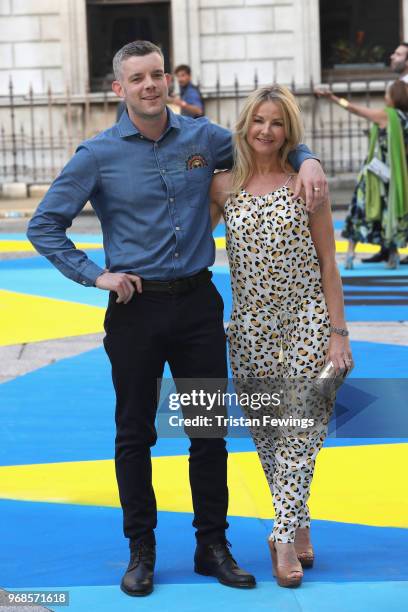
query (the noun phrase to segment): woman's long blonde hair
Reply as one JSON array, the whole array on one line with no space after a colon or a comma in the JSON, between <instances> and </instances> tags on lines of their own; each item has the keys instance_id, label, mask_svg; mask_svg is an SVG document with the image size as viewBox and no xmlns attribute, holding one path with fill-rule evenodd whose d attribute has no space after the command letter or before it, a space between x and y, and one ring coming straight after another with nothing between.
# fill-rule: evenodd
<instances>
[{"instance_id":1,"label":"woman's long blonde hair","mask_svg":"<svg viewBox=\"0 0 408 612\"><path fill-rule=\"evenodd\" d=\"M280 159L283 171L285 171L288 154L293 149L301 142L303 135L303 127L300 110L294 97L288 88L280 85L260 87L249 95L240 113L235 130L234 155L234 165L232 171L232 192L236 193L247 184L254 170L253 152L247 141L247 134L255 112L261 103L272 101L281 108L283 119L283 125L286 136L285 142L280 151Z\"/></svg>"}]
</instances>

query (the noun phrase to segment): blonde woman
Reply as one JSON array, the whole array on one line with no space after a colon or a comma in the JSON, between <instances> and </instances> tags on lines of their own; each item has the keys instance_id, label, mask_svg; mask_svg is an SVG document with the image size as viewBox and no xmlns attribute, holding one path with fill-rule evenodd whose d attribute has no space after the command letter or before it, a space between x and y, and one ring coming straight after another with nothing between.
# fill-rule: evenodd
<instances>
[{"instance_id":1,"label":"blonde woman","mask_svg":"<svg viewBox=\"0 0 408 612\"><path fill-rule=\"evenodd\" d=\"M318 374L329 359L338 370L350 367L352 358L344 315L344 303L341 281L335 259L335 245L329 201L314 214L308 214L303 199L295 199L292 189L297 177L288 163L288 154L302 140L301 112L288 88L276 85L258 89L249 96L238 119L235 143L235 164L232 171L218 173L213 180L211 190L211 216L214 227L222 215L225 219L233 298L233 309L228 330L231 368L235 379L259 382L268 378L310 380ZM299 586L303 576L302 567L313 566L314 554L310 539L310 517L307 505L316 457L324 441L333 398L329 400L312 398L310 402L317 402L318 425L309 432L277 431L272 428L251 432L273 496L275 519L269 542L274 572L280 586Z\"/></svg>"}]
</instances>

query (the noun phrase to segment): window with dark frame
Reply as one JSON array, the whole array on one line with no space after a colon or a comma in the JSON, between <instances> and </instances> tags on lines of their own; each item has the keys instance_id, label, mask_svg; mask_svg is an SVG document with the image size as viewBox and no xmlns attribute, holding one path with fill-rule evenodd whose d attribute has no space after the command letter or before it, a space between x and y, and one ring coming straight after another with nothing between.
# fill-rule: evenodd
<instances>
[{"instance_id":1,"label":"window with dark frame","mask_svg":"<svg viewBox=\"0 0 408 612\"><path fill-rule=\"evenodd\" d=\"M99 91L110 90L113 77L112 66L112 59L117 50L129 42L139 39L148 40L158 45L163 50L166 71L170 71L170 2L141 2L137 0L87 0L87 23L90 85L91 91Z\"/></svg>"},{"instance_id":2,"label":"window with dark frame","mask_svg":"<svg viewBox=\"0 0 408 612\"><path fill-rule=\"evenodd\" d=\"M388 69L389 63L389 57L401 40L401 15L402 11L401 0L330 0L320 0L321 61L323 72L350 71L354 69L384 71Z\"/></svg>"}]
</instances>

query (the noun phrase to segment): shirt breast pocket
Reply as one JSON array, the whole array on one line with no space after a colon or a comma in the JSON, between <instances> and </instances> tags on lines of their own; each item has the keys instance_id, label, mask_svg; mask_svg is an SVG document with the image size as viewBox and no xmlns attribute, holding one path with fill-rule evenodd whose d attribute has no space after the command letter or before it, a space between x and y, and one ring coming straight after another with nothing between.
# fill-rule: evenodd
<instances>
[{"instance_id":1,"label":"shirt breast pocket","mask_svg":"<svg viewBox=\"0 0 408 612\"><path fill-rule=\"evenodd\" d=\"M194 208L199 207L201 203L207 194L211 178L211 170L207 167L199 167L184 171L185 192L186 198L189 206Z\"/></svg>"}]
</instances>

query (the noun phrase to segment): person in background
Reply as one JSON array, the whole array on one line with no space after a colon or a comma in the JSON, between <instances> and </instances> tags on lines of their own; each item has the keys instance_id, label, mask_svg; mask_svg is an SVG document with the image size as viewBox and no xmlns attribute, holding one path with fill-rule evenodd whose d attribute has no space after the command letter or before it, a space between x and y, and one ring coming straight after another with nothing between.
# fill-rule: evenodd
<instances>
[{"instance_id":1,"label":"person in background","mask_svg":"<svg viewBox=\"0 0 408 612\"><path fill-rule=\"evenodd\" d=\"M401 42L390 56L390 67L392 71L398 75L398 79L408 84L408 42ZM364 263L377 263L388 260L390 254L388 248L383 244L381 244L381 248L379 252L370 257L360 260ZM402 264L408 264L408 257L406 257L399 262ZM393 81L389 82L390 87Z\"/></svg>"},{"instance_id":2,"label":"person in background","mask_svg":"<svg viewBox=\"0 0 408 612\"><path fill-rule=\"evenodd\" d=\"M408 84L408 42L402 42L395 50L390 57L390 66L391 70L399 75L398 79L402 80Z\"/></svg>"},{"instance_id":3,"label":"person in background","mask_svg":"<svg viewBox=\"0 0 408 612\"><path fill-rule=\"evenodd\" d=\"M317 95L326 97L348 111L372 122L368 154L358 177L349 212L341 235L349 240L349 247L346 259L346 269L352 269L356 242L379 244L387 254L386 268L395 269L398 264L398 254L397 247L405 246L408 240L408 180L407 161L408 133L408 86L403 80L397 80L388 85L385 97L385 108L375 109L352 103L344 98L339 98L330 90L316 90ZM378 171L374 172L374 164L388 170L390 176L382 179ZM383 261L382 257L374 261Z\"/></svg>"},{"instance_id":4,"label":"person in background","mask_svg":"<svg viewBox=\"0 0 408 612\"><path fill-rule=\"evenodd\" d=\"M187 65L178 65L175 70L175 75L177 79L180 91L180 97L175 96L171 98L171 103L179 107L182 115L189 116L195 118L200 117L204 115L204 109L203 102L199 88L191 82L191 68Z\"/></svg>"},{"instance_id":5,"label":"person in background","mask_svg":"<svg viewBox=\"0 0 408 612\"><path fill-rule=\"evenodd\" d=\"M390 57L390 66L393 71L399 75L399 80L401 80L408 84L408 42L402 42L395 50ZM406 257L400 260L400 264L408 265L408 255ZM374 256L374 257L378 257L378 254ZM388 257L384 257L385 260ZM372 258L370 260L366 260L369 262Z\"/></svg>"},{"instance_id":6,"label":"person in background","mask_svg":"<svg viewBox=\"0 0 408 612\"><path fill-rule=\"evenodd\" d=\"M390 69L398 75L398 79L408 84L408 42L403 42L399 45L398 45L390 57ZM383 261L387 261L389 257L389 250L382 244L379 252L370 257L362 259L362 263L377 263ZM402 264L408 264L408 257L406 257L399 262ZM388 84L391 85L392 81Z\"/></svg>"}]
</instances>

